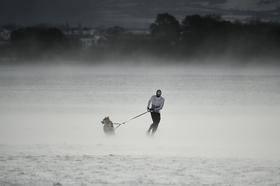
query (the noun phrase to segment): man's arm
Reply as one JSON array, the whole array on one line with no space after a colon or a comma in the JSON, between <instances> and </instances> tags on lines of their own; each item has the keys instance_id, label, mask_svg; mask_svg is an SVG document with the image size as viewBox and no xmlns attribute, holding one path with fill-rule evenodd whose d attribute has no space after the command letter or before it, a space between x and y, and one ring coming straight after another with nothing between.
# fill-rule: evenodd
<instances>
[{"instance_id":1,"label":"man's arm","mask_svg":"<svg viewBox=\"0 0 280 186\"><path fill-rule=\"evenodd\" d=\"M163 98L159 108L157 109L160 110L162 109L164 105L164 100L165 102L164 98Z\"/></svg>"}]
</instances>

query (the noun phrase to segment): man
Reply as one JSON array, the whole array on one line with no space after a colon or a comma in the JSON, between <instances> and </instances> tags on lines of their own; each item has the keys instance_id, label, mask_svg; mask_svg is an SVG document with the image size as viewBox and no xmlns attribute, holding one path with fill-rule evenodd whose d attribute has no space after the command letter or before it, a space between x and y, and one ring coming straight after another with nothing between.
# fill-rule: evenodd
<instances>
[{"instance_id":1,"label":"man","mask_svg":"<svg viewBox=\"0 0 280 186\"><path fill-rule=\"evenodd\" d=\"M151 112L151 117L153 121L153 122L150 126L147 132L148 135L154 135L157 129L161 118L160 117L160 110L163 108L165 99L160 95L162 95L162 91L161 90L157 90L156 93L156 95L153 95L148 102L147 111Z\"/></svg>"}]
</instances>

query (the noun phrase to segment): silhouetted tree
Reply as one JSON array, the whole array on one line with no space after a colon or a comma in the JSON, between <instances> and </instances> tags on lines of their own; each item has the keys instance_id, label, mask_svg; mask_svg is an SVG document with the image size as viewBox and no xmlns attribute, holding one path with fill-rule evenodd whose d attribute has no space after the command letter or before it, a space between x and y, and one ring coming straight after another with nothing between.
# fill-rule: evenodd
<instances>
[{"instance_id":1,"label":"silhouetted tree","mask_svg":"<svg viewBox=\"0 0 280 186\"><path fill-rule=\"evenodd\" d=\"M63 33L58 29L57 28L35 27L28 27L24 28L21 28L16 30L11 33L11 41L12 45L17 53L21 55L19 56L26 57L31 57L35 56L36 57L41 55L42 54L55 53L60 50L66 47L67 45L67 40Z\"/></svg>"},{"instance_id":2,"label":"silhouetted tree","mask_svg":"<svg viewBox=\"0 0 280 186\"><path fill-rule=\"evenodd\" d=\"M160 46L164 47L164 46L168 48L168 47L176 45L177 41L178 42L180 35L180 25L177 19L173 16L167 13L162 13L164 14L158 14L156 19L155 22L150 25L150 30L152 38L154 39L157 44L163 44Z\"/></svg>"},{"instance_id":3,"label":"silhouetted tree","mask_svg":"<svg viewBox=\"0 0 280 186\"><path fill-rule=\"evenodd\" d=\"M204 16L196 15L192 15L190 16L186 16L182 22L182 41L186 44L193 47L200 46L207 43L209 44L211 43L217 45L222 43L220 42L225 42L225 38L227 33L226 26L227 22L223 21L221 17L217 15L210 15ZM214 46L210 46L208 47L212 47Z\"/></svg>"},{"instance_id":4,"label":"silhouetted tree","mask_svg":"<svg viewBox=\"0 0 280 186\"><path fill-rule=\"evenodd\" d=\"M64 45L66 41L66 39L64 35L59 29L55 28L34 27L26 27L28 28L23 28L16 30L11 33L11 40L12 44L19 46L23 46L27 47L29 46L36 45L36 47L40 47L45 48L60 46Z\"/></svg>"}]
</instances>

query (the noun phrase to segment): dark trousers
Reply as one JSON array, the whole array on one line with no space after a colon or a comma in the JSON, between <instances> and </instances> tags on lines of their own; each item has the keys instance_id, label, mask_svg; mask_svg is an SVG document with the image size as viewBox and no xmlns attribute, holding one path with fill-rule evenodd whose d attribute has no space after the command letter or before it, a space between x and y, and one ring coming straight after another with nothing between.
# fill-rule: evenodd
<instances>
[{"instance_id":1,"label":"dark trousers","mask_svg":"<svg viewBox=\"0 0 280 186\"><path fill-rule=\"evenodd\" d=\"M155 112L151 112L151 115L153 122L150 127L148 131L148 132L152 131L153 135L155 133L157 129L161 118L160 117L160 113Z\"/></svg>"}]
</instances>

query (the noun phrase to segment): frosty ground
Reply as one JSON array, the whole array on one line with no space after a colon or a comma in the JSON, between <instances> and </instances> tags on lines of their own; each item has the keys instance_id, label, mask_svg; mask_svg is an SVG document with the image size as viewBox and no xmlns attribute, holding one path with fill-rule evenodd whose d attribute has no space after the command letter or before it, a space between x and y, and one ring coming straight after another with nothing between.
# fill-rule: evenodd
<instances>
[{"instance_id":1,"label":"frosty ground","mask_svg":"<svg viewBox=\"0 0 280 186\"><path fill-rule=\"evenodd\" d=\"M188 185L192 186L209 185L230 185L275 186L280 185L280 160L274 160L254 159L236 158L221 158L194 157L165 155L158 153L143 155L116 153L117 154L107 153L94 153L94 151L100 151L101 146L77 146L73 145L53 146L42 145L28 146L5 146L1 145L0 168L0 185L6 186L15 185L37 186L38 185L88 185L154 185Z\"/></svg>"}]
</instances>

